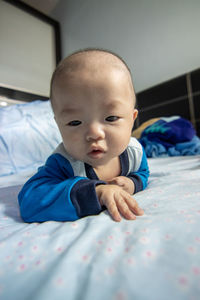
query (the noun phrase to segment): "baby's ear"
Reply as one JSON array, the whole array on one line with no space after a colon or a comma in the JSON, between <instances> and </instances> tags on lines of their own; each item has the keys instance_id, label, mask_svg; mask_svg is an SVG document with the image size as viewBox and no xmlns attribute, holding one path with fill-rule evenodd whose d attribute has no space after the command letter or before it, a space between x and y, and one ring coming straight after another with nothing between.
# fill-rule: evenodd
<instances>
[{"instance_id":1,"label":"baby's ear","mask_svg":"<svg viewBox=\"0 0 200 300\"><path fill-rule=\"evenodd\" d=\"M136 117L137 119L138 114L138 110L136 109L134 109L133 114L133 119L135 122Z\"/></svg>"}]
</instances>

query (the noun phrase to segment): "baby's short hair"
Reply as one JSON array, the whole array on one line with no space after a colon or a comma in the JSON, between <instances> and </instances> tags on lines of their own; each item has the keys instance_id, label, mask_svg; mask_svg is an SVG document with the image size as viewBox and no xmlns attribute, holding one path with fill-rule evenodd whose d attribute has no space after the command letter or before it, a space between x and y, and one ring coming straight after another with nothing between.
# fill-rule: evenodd
<instances>
[{"instance_id":1,"label":"baby's short hair","mask_svg":"<svg viewBox=\"0 0 200 300\"><path fill-rule=\"evenodd\" d=\"M133 89L133 93L134 92L134 88L133 83L131 71L127 64L122 57L117 54L114 52L106 49L100 48L84 48L86 49L81 49L72 53L62 60L60 62L57 66L53 73L51 78L50 89L50 95L51 105L53 101L53 86L56 79L59 74L62 74L62 72L66 73L75 69L77 69L77 67L79 67L75 62L74 64L73 58L77 57L81 55L86 55L86 56L91 54L91 52L99 54L109 54L111 55L110 59L113 55L114 58L118 60L128 73L130 78L131 85ZM53 109L53 104L52 107Z\"/></svg>"}]
</instances>

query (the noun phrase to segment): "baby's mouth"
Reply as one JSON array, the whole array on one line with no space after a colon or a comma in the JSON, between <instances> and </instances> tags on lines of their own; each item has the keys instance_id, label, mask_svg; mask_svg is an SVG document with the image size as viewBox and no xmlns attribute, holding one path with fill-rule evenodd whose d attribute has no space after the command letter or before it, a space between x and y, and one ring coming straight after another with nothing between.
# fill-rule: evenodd
<instances>
[{"instance_id":1,"label":"baby's mouth","mask_svg":"<svg viewBox=\"0 0 200 300\"><path fill-rule=\"evenodd\" d=\"M106 152L104 150L100 148L95 148L97 149L92 149L88 154L89 157L94 158L99 158Z\"/></svg>"}]
</instances>

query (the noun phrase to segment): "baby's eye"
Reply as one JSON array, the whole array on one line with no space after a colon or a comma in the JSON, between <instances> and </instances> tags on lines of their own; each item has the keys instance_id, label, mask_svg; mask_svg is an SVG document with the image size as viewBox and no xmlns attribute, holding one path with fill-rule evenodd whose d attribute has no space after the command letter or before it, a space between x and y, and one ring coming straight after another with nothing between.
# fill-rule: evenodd
<instances>
[{"instance_id":1,"label":"baby's eye","mask_svg":"<svg viewBox=\"0 0 200 300\"><path fill-rule=\"evenodd\" d=\"M79 126L81 123L82 122L78 120L75 120L71 121L66 125L71 126Z\"/></svg>"},{"instance_id":2,"label":"baby's eye","mask_svg":"<svg viewBox=\"0 0 200 300\"><path fill-rule=\"evenodd\" d=\"M105 120L109 122L113 122L118 120L120 118L116 116L108 116Z\"/></svg>"}]
</instances>

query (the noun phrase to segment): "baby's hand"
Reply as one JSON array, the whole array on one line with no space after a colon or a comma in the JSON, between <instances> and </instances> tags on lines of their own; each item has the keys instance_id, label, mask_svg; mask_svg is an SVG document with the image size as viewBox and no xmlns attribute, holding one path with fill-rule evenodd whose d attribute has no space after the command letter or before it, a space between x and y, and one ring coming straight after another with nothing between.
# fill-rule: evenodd
<instances>
[{"instance_id":1,"label":"baby's hand","mask_svg":"<svg viewBox=\"0 0 200 300\"><path fill-rule=\"evenodd\" d=\"M134 184L132 180L124 176L120 176L116 177L106 182L109 184L112 184L120 186L123 190L127 192L131 195L134 193L135 188Z\"/></svg>"},{"instance_id":2,"label":"baby's hand","mask_svg":"<svg viewBox=\"0 0 200 300\"><path fill-rule=\"evenodd\" d=\"M120 222L121 218L120 214L125 218L128 220L132 220L136 219L136 215L143 215L143 211L138 205L135 199L130 196L130 194L125 191L120 187L117 185L113 185L107 184L109 185L100 185L96 186L96 192L101 205L105 205L113 219L118 222Z\"/></svg>"}]
</instances>

